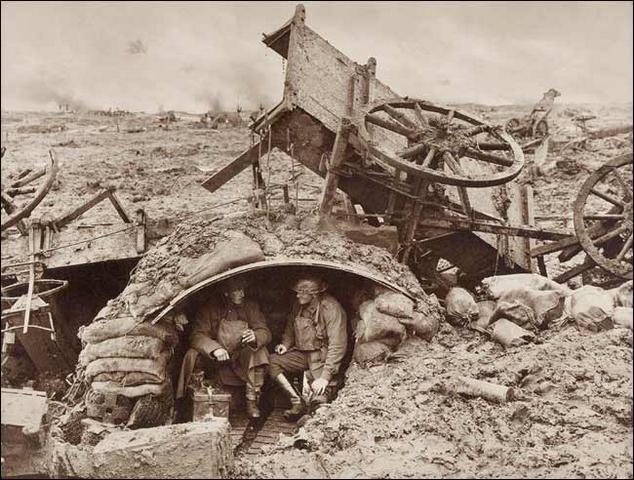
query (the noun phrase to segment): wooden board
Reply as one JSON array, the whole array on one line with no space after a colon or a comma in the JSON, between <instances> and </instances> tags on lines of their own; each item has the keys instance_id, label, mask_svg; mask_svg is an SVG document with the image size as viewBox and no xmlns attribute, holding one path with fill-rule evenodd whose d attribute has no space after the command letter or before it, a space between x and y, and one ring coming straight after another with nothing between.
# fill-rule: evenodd
<instances>
[{"instance_id":1,"label":"wooden board","mask_svg":"<svg viewBox=\"0 0 634 480\"><path fill-rule=\"evenodd\" d=\"M137 228L145 228L122 223L117 223L110 225L85 228L68 227L63 229L58 233L52 233L50 248L55 249L43 254L41 260L45 263L47 268L57 268L99 262L135 258L141 256L137 251ZM7 238L2 240L2 262L3 266L26 261L29 255L28 240L26 236ZM125 229L127 230L111 235L107 234Z\"/></svg>"}]
</instances>

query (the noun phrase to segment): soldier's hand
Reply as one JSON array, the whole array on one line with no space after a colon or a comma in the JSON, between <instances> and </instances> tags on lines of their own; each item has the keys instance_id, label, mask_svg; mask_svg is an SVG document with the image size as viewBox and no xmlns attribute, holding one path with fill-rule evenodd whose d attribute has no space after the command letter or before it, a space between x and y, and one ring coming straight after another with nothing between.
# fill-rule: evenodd
<instances>
[{"instance_id":1,"label":"soldier's hand","mask_svg":"<svg viewBox=\"0 0 634 480\"><path fill-rule=\"evenodd\" d=\"M230 359L228 352L223 348L218 348L212 352L214 357L219 361L226 361Z\"/></svg>"},{"instance_id":2,"label":"soldier's hand","mask_svg":"<svg viewBox=\"0 0 634 480\"><path fill-rule=\"evenodd\" d=\"M242 342L245 343L251 343L256 342L256 337L254 331L251 329L246 329L242 334Z\"/></svg>"},{"instance_id":3,"label":"soldier's hand","mask_svg":"<svg viewBox=\"0 0 634 480\"><path fill-rule=\"evenodd\" d=\"M313 391L316 395L322 395L325 391L325 390L328 385L328 381L322 378L317 379L312 382L311 387Z\"/></svg>"},{"instance_id":4,"label":"soldier's hand","mask_svg":"<svg viewBox=\"0 0 634 480\"><path fill-rule=\"evenodd\" d=\"M275 348L275 352L280 355L282 355L286 353L287 352L287 348L286 346L282 344L278 344Z\"/></svg>"}]
</instances>

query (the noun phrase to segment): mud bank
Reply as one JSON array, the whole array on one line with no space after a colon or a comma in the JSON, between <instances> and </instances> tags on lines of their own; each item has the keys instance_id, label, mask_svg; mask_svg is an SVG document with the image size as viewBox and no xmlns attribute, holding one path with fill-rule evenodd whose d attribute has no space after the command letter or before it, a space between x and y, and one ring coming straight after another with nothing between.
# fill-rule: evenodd
<instances>
[{"instance_id":1,"label":"mud bank","mask_svg":"<svg viewBox=\"0 0 634 480\"><path fill-rule=\"evenodd\" d=\"M538 343L505 350L482 336L444 324L431 344L412 338L400 350L405 356L402 362L375 366L365 370L353 364L348 371L346 385L335 402L315 414L294 437L283 437L275 447L265 447L264 455L255 461L239 458L233 476L260 478L362 478L485 477L632 478L632 331L619 329L594 334L571 327L545 333ZM469 398L447 394L444 386L450 377L463 375L517 388L519 399L505 404L492 403L480 398Z\"/></svg>"}]
</instances>

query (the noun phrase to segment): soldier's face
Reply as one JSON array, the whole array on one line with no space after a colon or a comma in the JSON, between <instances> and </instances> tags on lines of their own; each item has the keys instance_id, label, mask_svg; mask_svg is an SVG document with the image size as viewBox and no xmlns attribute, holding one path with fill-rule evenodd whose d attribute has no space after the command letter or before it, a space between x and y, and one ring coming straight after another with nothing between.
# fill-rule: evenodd
<instances>
[{"instance_id":1,"label":"soldier's face","mask_svg":"<svg viewBox=\"0 0 634 480\"><path fill-rule=\"evenodd\" d=\"M297 292L297 298L300 305L304 305L309 303L316 297L314 296L316 295L302 292Z\"/></svg>"},{"instance_id":2,"label":"soldier's face","mask_svg":"<svg viewBox=\"0 0 634 480\"><path fill-rule=\"evenodd\" d=\"M233 304L238 305L242 304L244 300L245 296L244 290L242 289L236 289L226 293L226 295L230 300Z\"/></svg>"}]
</instances>

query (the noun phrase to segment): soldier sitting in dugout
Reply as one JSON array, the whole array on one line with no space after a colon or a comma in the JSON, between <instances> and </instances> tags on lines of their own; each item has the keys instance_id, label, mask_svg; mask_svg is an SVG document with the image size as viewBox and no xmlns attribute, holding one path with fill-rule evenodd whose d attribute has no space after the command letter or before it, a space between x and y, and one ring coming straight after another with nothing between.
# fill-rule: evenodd
<instances>
[{"instance_id":1,"label":"soldier sitting in dugout","mask_svg":"<svg viewBox=\"0 0 634 480\"><path fill-rule=\"evenodd\" d=\"M271 355L269 369L270 377L278 384L289 397L292 407L284 412L284 416L290 420L296 419L304 413L306 409L302 398L287 379L285 374L305 371L312 393L312 403L321 404L332 400L336 392L336 377L347 349L347 324L345 311L334 297L326 293L327 285L321 278L306 276L299 279L293 287L297 297L292 307L281 342L275 348L275 353Z\"/></svg>"},{"instance_id":2,"label":"soldier sitting in dugout","mask_svg":"<svg viewBox=\"0 0 634 480\"><path fill-rule=\"evenodd\" d=\"M266 346L272 339L265 318L256 302L245 298L246 281L231 278L224 284L221 303L214 299L204 304L196 313L190 338L191 346L185 355L182 365L178 383L176 398L183 398L199 355L218 362L218 374L223 385L236 386L245 385L247 415L252 418L260 418L259 403L261 388L264 382L264 374L270 359Z\"/></svg>"}]
</instances>

